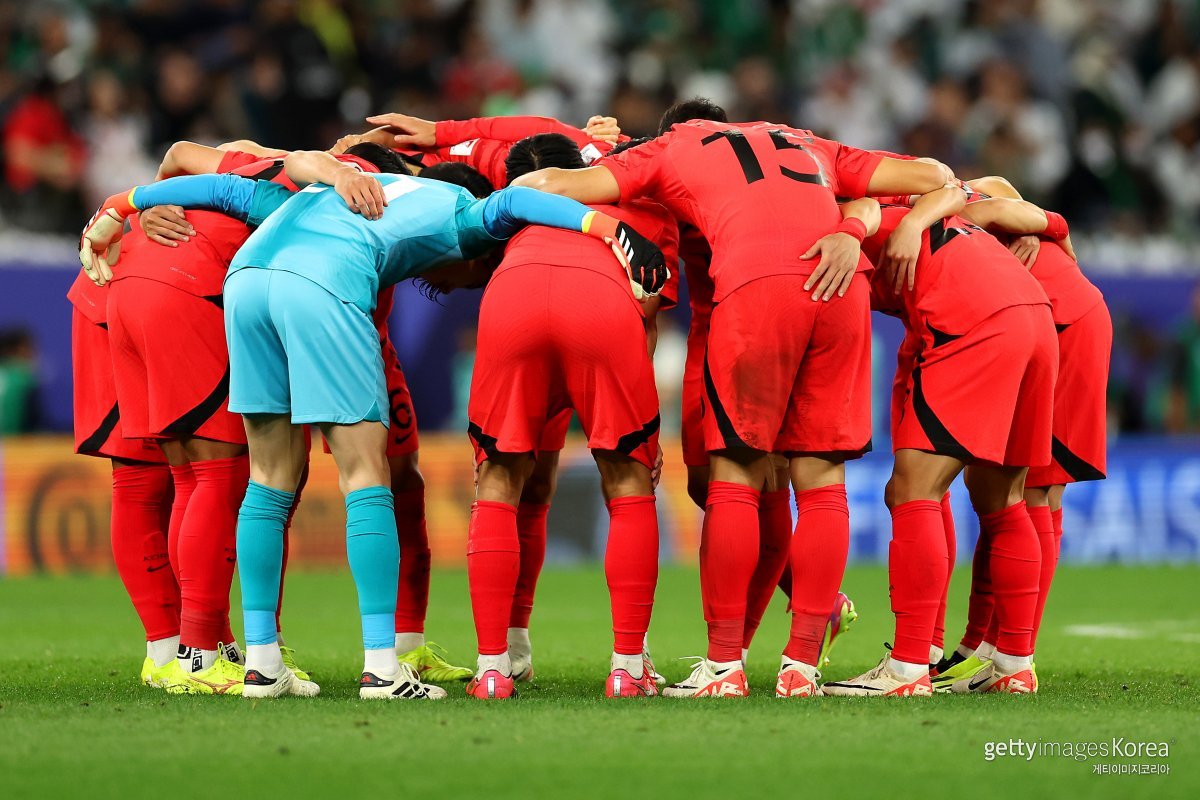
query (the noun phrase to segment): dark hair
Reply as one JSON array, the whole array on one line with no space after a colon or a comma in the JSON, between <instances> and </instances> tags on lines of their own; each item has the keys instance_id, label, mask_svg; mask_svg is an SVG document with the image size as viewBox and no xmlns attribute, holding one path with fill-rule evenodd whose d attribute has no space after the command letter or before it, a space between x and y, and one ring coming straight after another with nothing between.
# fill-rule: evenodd
<instances>
[{"instance_id":1,"label":"dark hair","mask_svg":"<svg viewBox=\"0 0 1200 800\"><path fill-rule=\"evenodd\" d=\"M665 111L660 121L658 133L662 134L666 132L675 124L682 123L695 119L709 120L723 123L728 122L726 111L720 106L706 98L696 97L689 100L677 102Z\"/></svg>"},{"instance_id":2,"label":"dark hair","mask_svg":"<svg viewBox=\"0 0 1200 800\"><path fill-rule=\"evenodd\" d=\"M420 177L438 180L460 186L467 189L477 198L488 197L495 189L489 180L477 170L466 164L459 162L444 162L422 169Z\"/></svg>"},{"instance_id":3,"label":"dark hair","mask_svg":"<svg viewBox=\"0 0 1200 800\"><path fill-rule=\"evenodd\" d=\"M357 157L374 165L382 173L401 174L412 175L403 159L392 150L371 142L362 142L347 149L344 153Z\"/></svg>"},{"instance_id":4,"label":"dark hair","mask_svg":"<svg viewBox=\"0 0 1200 800\"><path fill-rule=\"evenodd\" d=\"M510 150L505 162L508 183L521 176L543 168L552 167L567 169L580 169L586 166L577 144L562 133L544 133L528 137L515 143Z\"/></svg>"},{"instance_id":5,"label":"dark hair","mask_svg":"<svg viewBox=\"0 0 1200 800\"><path fill-rule=\"evenodd\" d=\"M616 144L613 148L606 156L611 156L616 155L632 148L646 143L652 141L654 137L640 137Z\"/></svg>"}]
</instances>

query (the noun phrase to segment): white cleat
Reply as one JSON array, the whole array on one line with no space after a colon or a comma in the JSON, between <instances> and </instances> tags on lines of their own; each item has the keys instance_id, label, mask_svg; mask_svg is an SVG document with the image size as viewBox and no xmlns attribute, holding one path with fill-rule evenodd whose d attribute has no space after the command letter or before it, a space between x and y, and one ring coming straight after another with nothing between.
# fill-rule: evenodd
<instances>
[{"instance_id":1,"label":"white cleat","mask_svg":"<svg viewBox=\"0 0 1200 800\"><path fill-rule=\"evenodd\" d=\"M528 629L516 628L508 628L508 650L512 671L511 676L513 681L520 682L528 682L533 680L535 674L532 664L532 649Z\"/></svg>"},{"instance_id":2,"label":"white cleat","mask_svg":"<svg viewBox=\"0 0 1200 800\"><path fill-rule=\"evenodd\" d=\"M889 666L890 656L885 656L875 668L859 676L847 680L825 683L822 688L822 694L832 696L870 696L915 697L932 696L933 692L929 676L927 671L915 680L909 680L895 673Z\"/></svg>"},{"instance_id":3,"label":"white cleat","mask_svg":"<svg viewBox=\"0 0 1200 800\"><path fill-rule=\"evenodd\" d=\"M690 676L684 680L666 687L662 691L663 696L677 698L725 697L746 697L749 693L747 678L741 661L720 663L711 661L706 658L697 658L697 662Z\"/></svg>"},{"instance_id":4,"label":"white cleat","mask_svg":"<svg viewBox=\"0 0 1200 800\"><path fill-rule=\"evenodd\" d=\"M667 683L666 678L656 671L648 645L645 645L642 652L643 662L643 667L657 686L663 686Z\"/></svg>"},{"instance_id":5,"label":"white cleat","mask_svg":"<svg viewBox=\"0 0 1200 800\"><path fill-rule=\"evenodd\" d=\"M1032 666L1021 669L1013 673L1001 673L993 661L989 661L986 666L975 674L952 683L948 689L953 693L989 693L1012 694L1033 694L1037 692L1038 686L1037 678Z\"/></svg>"},{"instance_id":6,"label":"white cleat","mask_svg":"<svg viewBox=\"0 0 1200 800\"><path fill-rule=\"evenodd\" d=\"M789 659L787 656L782 656L781 667L777 677L776 696L782 698L821 696L822 691L818 684L820 677L820 672L813 666Z\"/></svg>"},{"instance_id":7,"label":"white cleat","mask_svg":"<svg viewBox=\"0 0 1200 800\"><path fill-rule=\"evenodd\" d=\"M383 677L370 672L363 672L360 681L360 699L409 700L440 700L448 696L446 690L436 685L422 683L413 669L407 663L399 663L397 672Z\"/></svg>"},{"instance_id":8,"label":"white cleat","mask_svg":"<svg viewBox=\"0 0 1200 800\"><path fill-rule=\"evenodd\" d=\"M313 681L299 679L291 670L284 666L278 674L269 674L264 670L256 668L247 668L244 678L242 696L249 699L257 699L276 698L284 696L315 697L320 693L320 686Z\"/></svg>"}]
</instances>

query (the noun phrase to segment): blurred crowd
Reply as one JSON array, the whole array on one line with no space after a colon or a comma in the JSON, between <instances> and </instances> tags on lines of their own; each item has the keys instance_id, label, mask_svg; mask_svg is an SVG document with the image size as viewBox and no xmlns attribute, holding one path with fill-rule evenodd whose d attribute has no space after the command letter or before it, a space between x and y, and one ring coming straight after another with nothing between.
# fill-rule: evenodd
<instances>
[{"instance_id":1,"label":"blurred crowd","mask_svg":"<svg viewBox=\"0 0 1200 800\"><path fill-rule=\"evenodd\" d=\"M630 135L653 133L663 107L681 96L706 95L728 107L733 118L788 122L858 146L933 155L963 175L1004 174L1032 199L1066 213L1088 268L1141 271L1200 270L1200 3L1188 0L502 0L41 0L31 3L0 0L0 230L73 234L101 198L151 177L166 146L182 138L208 143L247 138L282 148L326 147L372 112L395 110L435 119L518 113L555 116L579 125L593 113L615 114ZM1131 428L1200 428L1200 320L1176 344L1144 336L1134 320L1114 365L1116 401Z\"/></svg>"},{"instance_id":2,"label":"blurred crowd","mask_svg":"<svg viewBox=\"0 0 1200 800\"><path fill-rule=\"evenodd\" d=\"M115 190L148 177L165 146L181 138L210 142L246 137L285 148L326 146L373 110L401 110L438 119L519 112L551 115L579 123L595 112L614 113L631 134L651 133L664 104L682 95L707 95L728 106L734 118L787 121L859 146L894 149L937 156L965 175L1002 172L1033 198L1062 210L1077 228L1118 240L1095 257L1122 258L1120 237L1192 240L1200 208L1200 7L1184 0L492 0L146 0L19 3L0 1L0 120L3 124L4 218L18 228L74 230L82 209ZM1158 249L1142 257L1168 260L1182 252Z\"/></svg>"}]
</instances>

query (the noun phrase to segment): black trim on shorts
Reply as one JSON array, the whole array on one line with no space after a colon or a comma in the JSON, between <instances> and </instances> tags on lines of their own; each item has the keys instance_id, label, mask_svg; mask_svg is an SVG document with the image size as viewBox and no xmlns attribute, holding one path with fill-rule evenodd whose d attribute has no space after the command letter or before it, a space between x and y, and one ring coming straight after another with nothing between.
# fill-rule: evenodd
<instances>
[{"instance_id":1,"label":"black trim on shorts","mask_svg":"<svg viewBox=\"0 0 1200 800\"><path fill-rule=\"evenodd\" d=\"M950 343L959 338L961 338L962 334L950 334L936 328L926 320L926 326L932 335L935 348Z\"/></svg>"},{"instance_id":2,"label":"black trim on shorts","mask_svg":"<svg viewBox=\"0 0 1200 800\"><path fill-rule=\"evenodd\" d=\"M1064 443L1056 437L1052 437L1052 457L1076 482L1103 480L1107 477L1105 473L1085 461L1066 447Z\"/></svg>"},{"instance_id":3,"label":"black trim on shorts","mask_svg":"<svg viewBox=\"0 0 1200 800\"><path fill-rule=\"evenodd\" d=\"M652 420L644 425L638 430L624 435L619 438L615 450L627 456L639 447L647 443L651 436L659 430L661 422L660 415L656 414Z\"/></svg>"},{"instance_id":4,"label":"black trim on shorts","mask_svg":"<svg viewBox=\"0 0 1200 800\"><path fill-rule=\"evenodd\" d=\"M1060 334L1070 327L1070 323L1060 324L1055 324L1056 333Z\"/></svg>"},{"instance_id":5,"label":"black trim on shorts","mask_svg":"<svg viewBox=\"0 0 1200 800\"><path fill-rule=\"evenodd\" d=\"M97 453L112 434L120 418L118 403L114 405L97 428L76 450L80 453Z\"/></svg>"},{"instance_id":6,"label":"black trim on shorts","mask_svg":"<svg viewBox=\"0 0 1200 800\"><path fill-rule=\"evenodd\" d=\"M193 436L198 429L219 410L229 395L230 371L228 365L226 370L216 386L210 394L195 407L164 428L162 434L171 438L184 438Z\"/></svg>"},{"instance_id":7,"label":"black trim on shorts","mask_svg":"<svg viewBox=\"0 0 1200 800\"><path fill-rule=\"evenodd\" d=\"M913 371L913 387L912 394L914 409L919 423L936 454L954 457L964 461L971 461L975 458L962 444L957 441L940 420L928 403L924 395L920 368L919 364Z\"/></svg>"},{"instance_id":8,"label":"black trim on shorts","mask_svg":"<svg viewBox=\"0 0 1200 800\"><path fill-rule=\"evenodd\" d=\"M210 303L211 303L220 309L224 310L223 294L218 294L216 295L202 296L199 298Z\"/></svg>"},{"instance_id":9,"label":"black trim on shorts","mask_svg":"<svg viewBox=\"0 0 1200 800\"><path fill-rule=\"evenodd\" d=\"M468 433L471 438L485 453L488 457L493 458L497 457L500 453L497 447L497 438L484 433L481 427L475 423L469 421L468 428Z\"/></svg>"},{"instance_id":10,"label":"black trim on shorts","mask_svg":"<svg viewBox=\"0 0 1200 800\"><path fill-rule=\"evenodd\" d=\"M732 448L753 449L739 436L720 399L717 394L708 363L708 350L706 345L704 357L704 371L705 391L726 448Z\"/></svg>"}]
</instances>

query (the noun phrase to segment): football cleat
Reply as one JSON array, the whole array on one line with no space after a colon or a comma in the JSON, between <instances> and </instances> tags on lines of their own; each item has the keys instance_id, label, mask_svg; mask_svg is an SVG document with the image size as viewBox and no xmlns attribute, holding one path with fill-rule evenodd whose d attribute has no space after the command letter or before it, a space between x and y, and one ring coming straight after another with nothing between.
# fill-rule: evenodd
<instances>
[{"instance_id":1,"label":"football cleat","mask_svg":"<svg viewBox=\"0 0 1200 800\"><path fill-rule=\"evenodd\" d=\"M422 683L413 669L406 663L399 663L397 673L389 677L382 677L370 672L363 672L360 679L359 690L360 699L411 700L437 700L445 698L447 694L445 690L438 686Z\"/></svg>"},{"instance_id":2,"label":"football cleat","mask_svg":"<svg viewBox=\"0 0 1200 800\"><path fill-rule=\"evenodd\" d=\"M296 661L294 648L280 645L280 649L281 657L284 665L301 681L311 682L312 679L310 673L300 668Z\"/></svg>"},{"instance_id":3,"label":"football cleat","mask_svg":"<svg viewBox=\"0 0 1200 800\"><path fill-rule=\"evenodd\" d=\"M839 592L836 597L822 645L818 662L819 667L827 667L830 663L830 653L837 638L848 630L849 626L859 617L852 602L845 593Z\"/></svg>"},{"instance_id":4,"label":"football cleat","mask_svg":"<svg viewBox=\"0 0 1200 800\"><path fill-rule=\"evenodd\" d=\"M942 692L951 691L951 685L959 681L968 680L979 673L991 664L990 660L982 660L973 654L967 658L956 652L949 657L941 660L936 667L936 676L931 669L931 682L935 691Z\"/></svg>"},{"instance_id":5,"label":"football cleat","mask_svg":"<svg viewBox=\"0 0 1200 800\"><path fill-rule=\"evenodd\" d=\"M820 678L820 673L814 668L783 656L780 671L777 678L776 691L776 696L780 698L820 696L822 692L817 682Z\"/></svg>"},{"instance_id":6,"label":"football cleat","mask_svg":"<svg viewBox=\"0 0 1200 800\"><path fill-rule=\"evenodd\" d=\"M823 694L834 696L865 696L918 697L931 696L933 691L927 670L916 680L908 680L894 673L888 665L890 656L885 656L877 666L866 673L851 679L825 683L822 687Z\"/></svg>"},{"instance_id":7,"label":"football cleat","mask_svg":"<svg viewBox=\"0 0 1200 800\"><path fill-rule=\"evenodd\" d=\"M514 681L523 682L528 682L533 680L535 674L532 664L532 650L527 633L527 629L510 629L508 640L508 650L512 671L512 677ZM514 630L522 630L525 635L517 636L513 635Z\"/></svg>"},{"instance_id":8,"label":"football cleat","mask_svg":"<svg viewBox=\"0 0 1200 800\"><path fill-rule=\"evenodd\" d=\"M294 671L285 664L278 674L272 675L258 668L246 668L242 693L244 698L253 699L275 698L285 696L316 697L320 692L319 686L310 680L298 678Z\"/></svg>"},{"instance_id":9,"label":"football cleat","mask_svg":"<svg viewBox=\"0 0 1200 800\"><path fill-rule=\"evenodd\" d=\"M222 657L218 657L211 667L191 674L184 671L179 665L177 660L173 662L174 667L168 666L169 673L165 687L167 692L171 694L228 695L240 695L243 689L244 669L241 665L235 664Z\"/></svg>"},{"instance_id":10,"label":"football cleat","mask_svg":"<svg viewBox=\"0 0 1200 800\"><path fill-rule=\"evenodd\" d=\"M517 698L518 694L514 686L514 677L502 674L498 669L488 669L480 675L473 677L466 687L466 694L477 699L490 700Z\"/></svg>"},{"instance_id":11,"label":"football cleat","mask_svg":"<svg viewBox=\"0 0 1200 800\"><path fill-rule=\"evenodd\" d=\"M1038 685L1036 674L1031 666L1010 674L1000 673L993 661L987 663L985 667L970 677L961 679L950 684L949 691L953 693L990 693L1013 694L1036 694Z\"/></svg>"},{"instance_id":12,"label":"football cleat","mask_svg":"<svg viewBox=\"0 0 1200 800\"><path fill-rule=\"evenodd\" d=\"M642 678L634 678L626 669L614 669L607 678L605 696L609 698L632 697L652 697L658 695L658 690L653 673L644 667Z\"/></svg>"},{"instance_id":13,"label":"football cleat","mask_svg":"<svg viewBox=\"0 0 1200 800\"><path fill-rule=\"evenodd\" d=\"M397 656L398 661L413 668L423 681L442 682L467 681L474 675L470 668L455 666L447 662L444 656L446 650L431 642Z\"/></svg>"},{"instance_id":14,"label":"football cleat","mask_svg":"<svg viewBox=\"0 0 1200 800\"><path fill-rule=\"evenodd\" d=\"M677 698L723 697L747 697L749 693L747 678L741 661L718 663L703 657L696 657L697 661L689 678L666 687L662 691L663 696Z\"/></svg>"},{"instance_id":15,"label":"football cleat","mask_svg":"<svg viewBox=\"0 0 1200 800\"><path fill-rule=\"evenodd\" d=\"M177 661L173 659L165 665L161 667L156 666L152 658L146 657L141 668L140 677L141 682L145 685L154 688L164 688L167 684L170 673L171 664L174 663L178 666Z\"/></svg>"}]
</instances>

